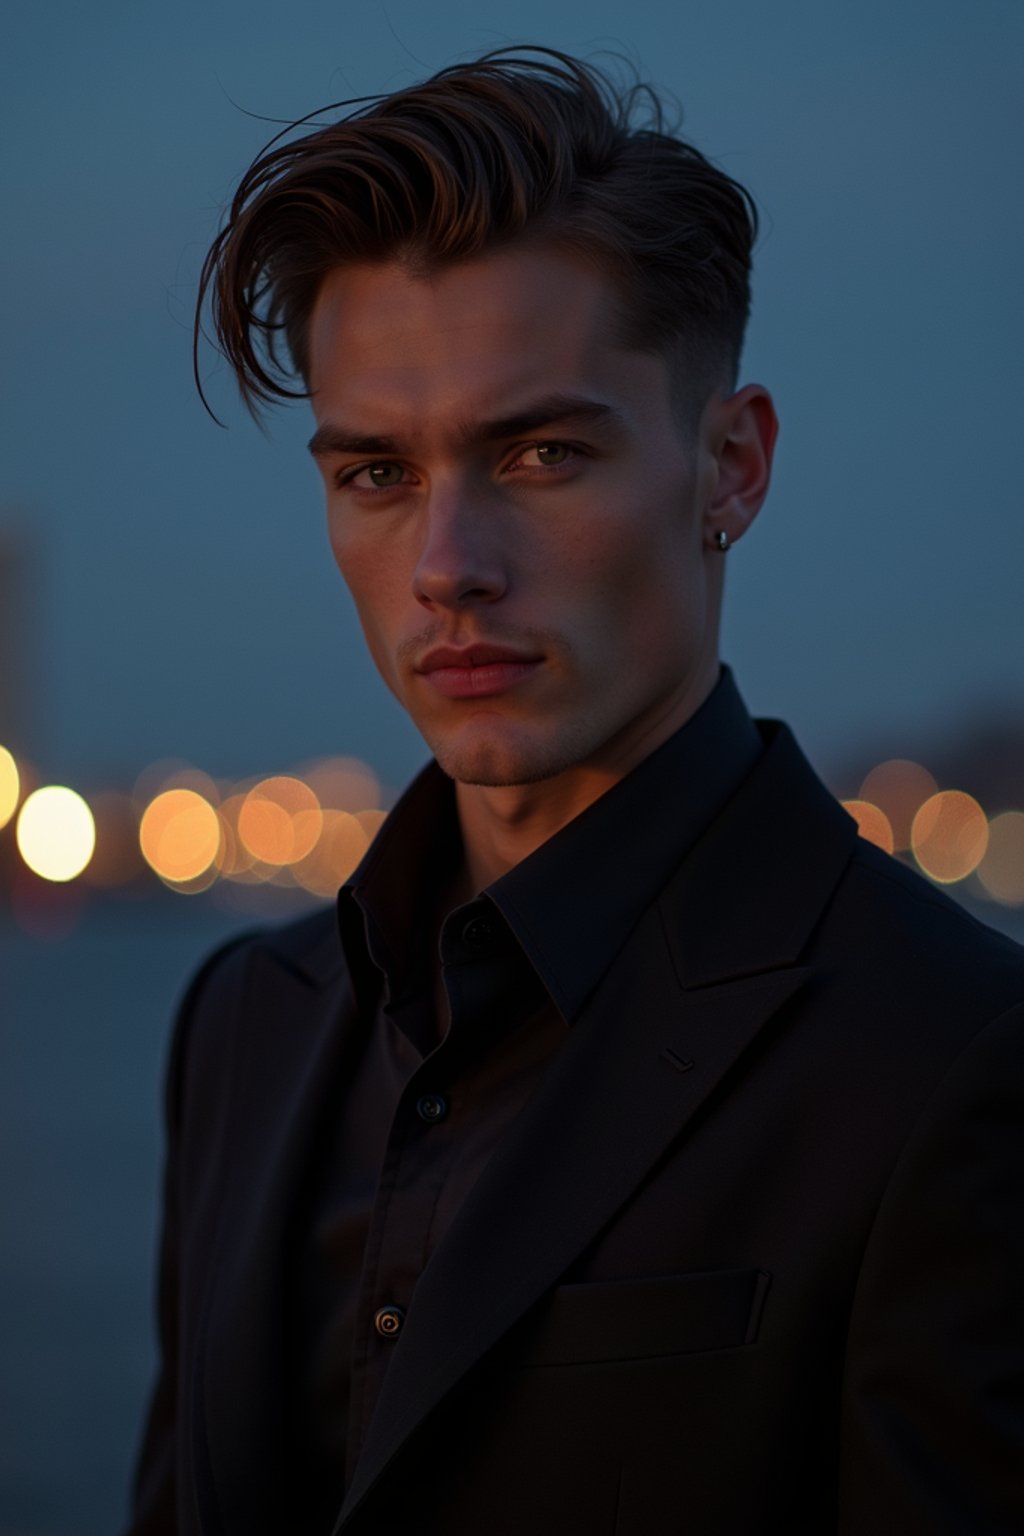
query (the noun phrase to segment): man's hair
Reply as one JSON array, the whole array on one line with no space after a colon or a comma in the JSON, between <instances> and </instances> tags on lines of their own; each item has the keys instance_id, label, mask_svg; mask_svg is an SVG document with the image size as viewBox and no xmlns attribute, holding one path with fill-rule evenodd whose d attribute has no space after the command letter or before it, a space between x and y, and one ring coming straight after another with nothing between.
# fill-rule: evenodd
<instances>
[{"instance_id":1,"label":"man's hair","mask_svg":"<svg viewBox=\"0 0 1024 1536\"><path fill-rule=\"evenodd\" d=\"M664 107L652 88L635 80L621 88L596 67L554 50L531 48L492 51L473 62L457 64L406 90L323 109L284 131L286 135L331 111L348 108L346 115L297 138L275 137L245 173L203 266L196 316L196 346L208 300L216 343L234 370L244 401L255 415L261 403L307 395L289 384L298 375L309 385L309 319L322 283L330 271L350 263L396 262L419 274L536 240L585 259L609 277L620 296L617 337L626 346L669 357L679 392L702 405L712 388L734 383L749 309L750 258L757 227L756 209L747 191L666 126Z\"/></svg>"}]
</instances>

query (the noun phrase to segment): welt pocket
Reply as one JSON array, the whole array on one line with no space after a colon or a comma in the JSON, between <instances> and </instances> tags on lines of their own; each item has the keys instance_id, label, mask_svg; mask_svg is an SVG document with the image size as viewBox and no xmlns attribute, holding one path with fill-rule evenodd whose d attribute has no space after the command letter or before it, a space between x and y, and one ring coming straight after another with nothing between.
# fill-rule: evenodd
<instances>
[{"instance_id":1,"label":"welt pocket","mask_svg":"<svg viewBox=\"0 0 1024 1536\"><path fill-rule=\"evenodd\" d=\"M771 1276L764 1270L746 1268L715 1271L701 1271L622 1281L577 1283L556 1287L538 1313L535 1327L527 1336L520 1364L528 1366L607 1362L659 1357L752 1344L756 1339Z\"/></svg>"}]
</instances>

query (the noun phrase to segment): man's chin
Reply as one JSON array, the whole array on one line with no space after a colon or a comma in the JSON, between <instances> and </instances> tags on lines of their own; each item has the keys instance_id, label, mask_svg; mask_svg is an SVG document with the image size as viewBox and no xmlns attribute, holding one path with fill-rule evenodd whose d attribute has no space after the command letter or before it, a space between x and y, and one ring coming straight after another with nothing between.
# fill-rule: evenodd
<instances>
[{"instance_id":1,"label":"man's chin","mask_svg":"<svg viewBox=\"0 0 1024 1536\"><path fill-rule=\"evenodd\" d=\"M478 736L473 741L459 740L428 741L439 765L448 776L460 784L493 788L511 787L537 783L557 776L579 760L570 743L502 737L502 732L488 736Z\"/></svg>"},{"instance_id":2,"label":"man's chin","mask_svg":"<svg viewBox=\"0 0 1024 1536\"><path fill-rule=\"evenodd\" d=\"M458 754L435 754L440 767L450 778L463 785L496 788L520 786L540 782L562 770L548 766L512 760L499 760L497 755L476 754L465 757Z\"/></svg>"}]
</instances>

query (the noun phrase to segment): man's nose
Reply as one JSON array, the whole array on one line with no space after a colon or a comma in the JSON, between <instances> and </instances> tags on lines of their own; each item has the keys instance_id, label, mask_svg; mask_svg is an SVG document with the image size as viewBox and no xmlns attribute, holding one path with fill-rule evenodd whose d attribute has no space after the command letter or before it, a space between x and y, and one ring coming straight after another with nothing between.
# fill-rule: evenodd
<instances>
[{"instance_id":1,"label":"man's nose","mask_svg":"<svg viewBox=\"0 0 1024 1536\"><path fill-rule=\"evenodd\" d=\"M504 595L508 584L506 562L501 552L496 510L483 505L485 497L474 497L465 489L435 493L426 507L422 544L413 577L413 587L416 598L426 607L461 608L477 603L494 602Z\"/></svg>"}]
</instances>

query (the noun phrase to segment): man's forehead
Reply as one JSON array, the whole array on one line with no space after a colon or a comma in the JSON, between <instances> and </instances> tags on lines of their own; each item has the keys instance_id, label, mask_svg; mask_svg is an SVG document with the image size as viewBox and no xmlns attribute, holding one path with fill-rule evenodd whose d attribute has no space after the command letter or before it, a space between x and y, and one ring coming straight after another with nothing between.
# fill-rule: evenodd
<instances>
[{"instance_id":1,"label":"man's forehead","mask_svg":"<svg viewBox=\"0 0 1024 1536\"><path fill-rule=\"evenodd\" d=\"M493 426L523 416L523 432L571 417L621 431L661 410L660 399L669 400L670 382L665 358L624 348L619 330L617 298L602 275L582 260L543 246L457 263L424 276L398 264L365 264L336 269L324 280L312 315L309 385L318 426L334 428L335 444L387 439L404 444L431 438L460 444L515 434ZM325 435L314 437L314 451L324 451Z\"/></svg>"},{"instance_id":2,"label":"man's forehead","mask_svg":"<svg viewBox=\"0 0 1024 1536\"><path fill-rule=\"evenodd\" d=\"M594 356L617 343L619 300L604 277L579 260L555 251L530 249L514 254L488 256L443 267L430 274L420 274L398 264L363 264L335 269L323 280L312 312L309 337L312 374L333 372L344 355L348 373L372 374L396 371L395 386L409 386L418 368L443 377L446 368L473 368L494 376L503 391L515 386L515 371L550 370L557 365L576 372L589 366Z\"/></svg>"},{"instance_id":3,"label":"man's forehead","mask_svg":"<svg viewBox=\"0 0 1024 1536\"><path fill-rule=\"evenodd\" d=\"M617 415L620 421L651 406L651 391L668 387L665 359L623 348L601 314L593 324L566 322L564 310L551 320L547 296L518 311L459 305L452 293L445 294L442 315L377 304L384 290L372 293L373 314L362 306L366 293L357 286L349 301L340 285L319 300L311 335L310 389L317 422L331 421L371 432L406 432L434 425L468 438L491 422L524 414L543 415L537 403L549 401L547 417Z\"/></svg>"}]
</instances>

